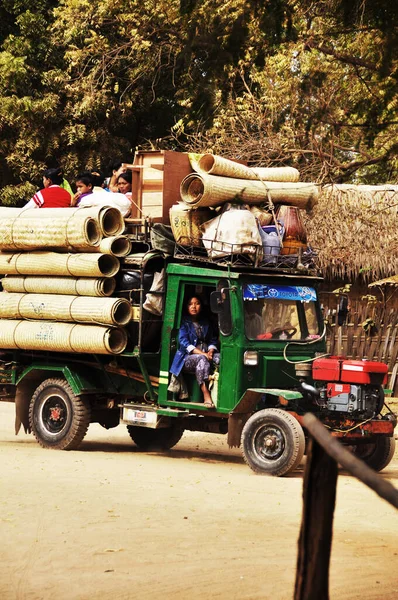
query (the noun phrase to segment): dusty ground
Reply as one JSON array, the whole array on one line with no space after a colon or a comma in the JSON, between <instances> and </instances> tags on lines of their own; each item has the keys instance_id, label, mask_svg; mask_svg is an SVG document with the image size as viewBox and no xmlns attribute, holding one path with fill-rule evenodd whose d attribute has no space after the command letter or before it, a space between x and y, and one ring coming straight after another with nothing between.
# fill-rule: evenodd
<instances>
[{"instance_id":1,"label":"dusty ground","mask_svg":"<svg viewBox=\"0 0 398 600\"><path fill-rule=\"evenodd\" d=\"M87 600L174 599L282 600L292 598L301 512L302 470L287 478L258 477L244 464L239 451L229 451L224 437L187 432L174 450L164 454L144 454L135 448L123 426L107 431L96 425L91 426L80 451L66 452L44 450L29 436L13 434L14 405L0 403L0 599L5 600ZM331 571L331 599L385 600L398 598L398 527L397 512L362 484L343 472L339 477ZM398 454L383 475L398 488Z\"/></svg>"}]
</instances>

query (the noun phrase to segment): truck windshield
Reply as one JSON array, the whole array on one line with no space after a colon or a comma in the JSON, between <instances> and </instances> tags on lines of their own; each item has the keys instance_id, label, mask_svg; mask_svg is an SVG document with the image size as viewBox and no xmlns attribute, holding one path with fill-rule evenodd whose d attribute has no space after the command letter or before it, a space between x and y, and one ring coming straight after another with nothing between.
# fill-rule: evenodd
<instances>
[{"instance_id":1,"label":"truck windshield","mask_svg":"<svg viewBox=\"0 0 398 600\"><path fill-rule=\"evenodd\" d=\"M276 285L248 284L243 287L243 293L246 336L250 339L264 340L287 339L302 340L320 337L319 325L316 308L316 292L314 288L302 286L288 286Z\"/></svg>"}]
</instances>

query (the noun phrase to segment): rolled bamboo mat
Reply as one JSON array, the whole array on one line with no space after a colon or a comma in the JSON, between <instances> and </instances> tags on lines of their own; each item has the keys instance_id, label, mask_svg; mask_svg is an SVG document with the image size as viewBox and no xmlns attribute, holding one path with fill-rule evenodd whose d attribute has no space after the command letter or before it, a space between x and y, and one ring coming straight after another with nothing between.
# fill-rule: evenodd
<instances>
[{"instance_id":1,"label":"rolled bamboo mat","mask_svg":"<svg viewBox=\"0 0 398 600\"><path fill-rule=\"evenodd\" d=\"M112 277L119 271L120 263L117 257L107 254L90 254L86 253L80 254L64 254L53 252L31 252L27 253L0 253L0 273L6 275L10 274L29 275L46 275L82 277Z\"/></svg>"},{"instance_id":2,"label":"rolled bamboo mat","mask_svg":"<svg viewBox=\"0 0 398 600\"><path fill-rule=\"evenodd\" d=\"M114 278L87 278L59 277L21 276L8 275L1 280L2 285L4 290L8 292L48 294L63 294L79 296L103 297L111 296L114 291L116 286L116 282Z\"/></svg>"},{"instance_id":3,"label":"rolled bamboo mat","mask_svg":"<svg viewBox=\"0 0 398 600\"><path fill-rule=\"evenodd\" d=\"M22 211L19 215L6 218L0 218L0 250L27 250L45 248L63 248L74 247L85 248L99 244L102 236L99 225L93 217L87 212L72 212L67 209L33 209ZM46 210L52 210L57 211L53 218L43 217L41 212Z\"/></svg>"},{"instance_id":4,"label":"rolled bamboo mat","mask_svg":"<svg viewBox=\"0 0 398 600\"><path fill-rule=\"evenodd\" d=\"M127 347L127 335L124 329L117 328L67 323L60 323L40 321L0 320L0 347L4 349L16 349L64 352L107 354L120 354Z\"/></svg>"},{"instance_id":5,"label":"rolled bamboo mat","mask_svg":"<svg viewBox=\"0 0 398 600\"><path fill-rule=\"evenodd\" d=\"M126 325L131 319L132 308L128 300L121 298L106 298L79 296L43 294L29 294L0 292L0 318L8 319L12 318L40 320L48 320L85 323L92 323L104 325Z\"/></svg>"},{"instance_id":6,"label":"rolled bamboo mat","mask_svg":"<svg viewBox=\"0 0 398 600\"><path fill-rule=\"evenodd\" d=\"M192 208L208 206L217 206L226 202L238 202L250 204L263 204L267 202L269 194L273 202L291 205L304 209L310 208L316 203L318 196L318 186L312 183L274 182L253 181L203 174L191 173L182 180L180 187L181 198Z\"/></svg>"},{"instance_id":7,"label":"rolled bamboo mat","mask_svg":"<svg viewBox=\"0 0 398 600\"><path fill-rule=\"evenodd\" d=\"M123 217L119 209L111 206L104 205L102 206L96 206L84 207L77 209L80 213L83 211L93 217L98 223L104 237L117 236L123 232L125 228L125 225Z\"/></svg>"},{"instance_id":8,"label":"rolled bamboo mat","mask_svg":"<svg viewBox=\"0 0 398 600\"><path fill-rule=\"evenodd\" d=\"M119 236L114 236L103 238L98 246L88 248L83 251L88 252L98 252L112 255L118 257L124 257L129 255L131 251L132 245L130 240L127 236L117 235Z\"/></svg>"},{"instance_id":9,"label":"rolled bamboo mat","mask_svg":"<svg viewBox=\"0 0 398 600\"><path fill-rule=\"evenodd\" d=\"M240 179L255 180L262 179L266 181L293 182L299 181L300 175L298 170L292 167L276 167L272 168L258 167L249 167L220 156L209 154L204 154L200 159L198 163L199 172L233 178Z\"/></svg>"}]
</instances>

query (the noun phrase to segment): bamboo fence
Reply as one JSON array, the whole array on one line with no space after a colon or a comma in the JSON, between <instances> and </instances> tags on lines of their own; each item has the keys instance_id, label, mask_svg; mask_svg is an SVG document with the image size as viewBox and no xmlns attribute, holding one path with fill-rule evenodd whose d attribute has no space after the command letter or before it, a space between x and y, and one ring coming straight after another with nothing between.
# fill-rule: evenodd
<instances>
[{"instance_id":1,"label":"bamboo fence","mask_svg":"<svg viewBox=\"0 0 398 600\"><path fill-rule=\"evenodd\" d=\"M353 359L365 359L384 362L388 365L388 379L387 388L391 390L393 396L398 396L398 312L393 308L387 311L382 310L379 303L365 303L357 301L352 304L345 323L341 325L338 324L338 316L336 296L323 296L321 292L320 297L322 302L324 315L327 327L327 352L333 355L340 355Z\"/></svg>"}]
</instances>

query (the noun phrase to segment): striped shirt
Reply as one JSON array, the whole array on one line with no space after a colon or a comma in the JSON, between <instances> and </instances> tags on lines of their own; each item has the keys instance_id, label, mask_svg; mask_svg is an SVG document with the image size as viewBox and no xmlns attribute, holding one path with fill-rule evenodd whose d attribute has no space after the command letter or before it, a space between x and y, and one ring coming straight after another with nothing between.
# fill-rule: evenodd
<instances>
[{"instance_id":1,"label":"striped shirt","mask_svg":"<svg viewBox=\"0 0 398 600\"><path fill-rule=\"evenodd\" d=\"M57 185L52 185L47 188L45 188L37 192L32 198L32 199L39 208L54 208L71 207L71 196L69 192Z\"/></svg>"}]
</instances>

